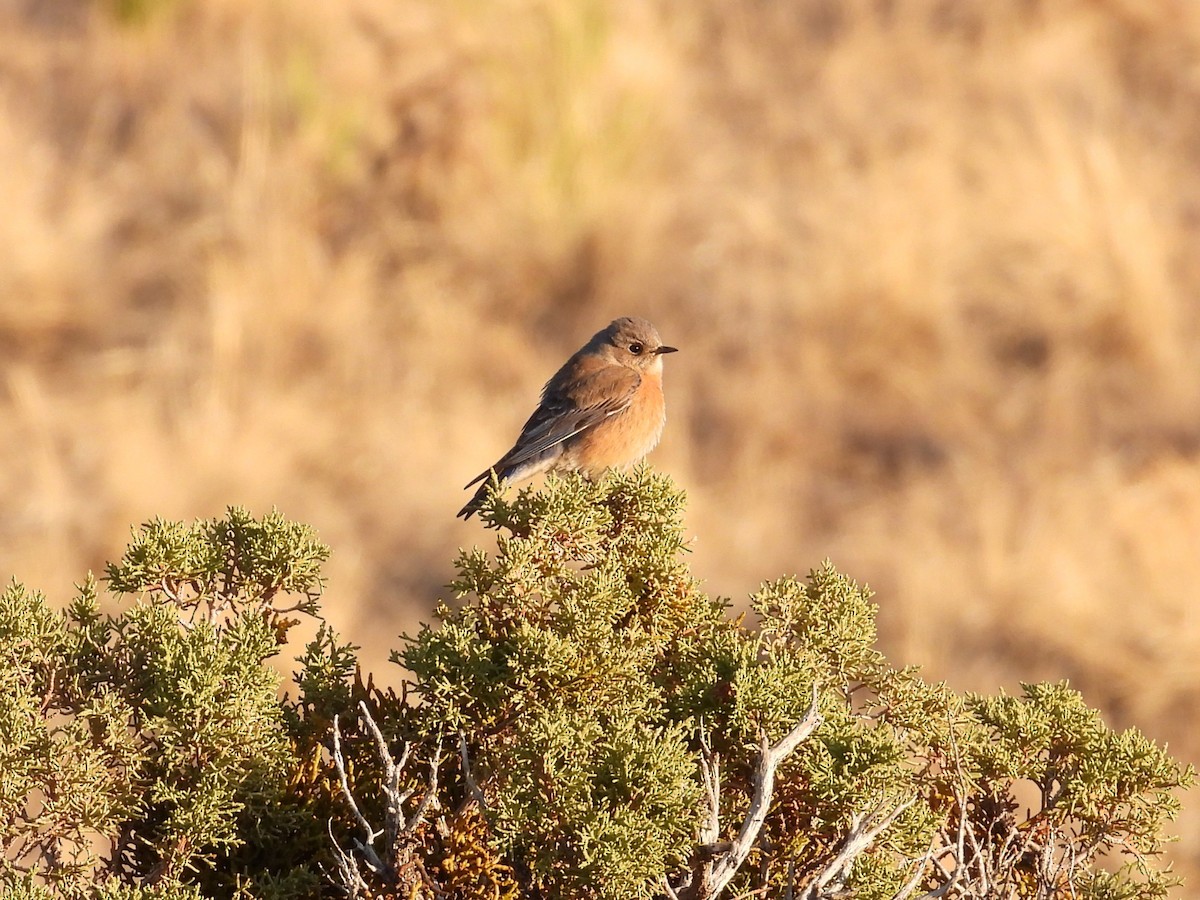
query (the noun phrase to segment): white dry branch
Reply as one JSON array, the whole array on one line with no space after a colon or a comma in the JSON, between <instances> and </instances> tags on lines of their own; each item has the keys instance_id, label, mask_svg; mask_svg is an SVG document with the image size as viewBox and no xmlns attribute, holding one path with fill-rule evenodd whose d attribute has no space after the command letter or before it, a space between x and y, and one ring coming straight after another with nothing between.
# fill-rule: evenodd
<instances>
[{"instance_id":1,"label":"white dry branch","mask_svg":"<svg viewBox=\"0 0 1200 900\"><path fill-rule=\"evenodd\" d=\"M708 814L700 834L700 844L694 854L691 871L676 885L664 878L664 888L671 900L709 900L720 895L743 865L756 841L769 811L777 771L782 762L823 722L818 710L818 691L814 684L812 701L805 715L781 740L773 745L763 733L754 778L750 808L733 841L718 842L720 831L720 756L712 752L702 736L701 774L708 803Z\"/></svg>"},{"instance_id":2,"label":"white dry branch","mask_svg":"<svg viewBox=\"0 0 1200 900\"><path fill-rule=\"evenodd\" d=\"M1021 823L1013 810L1001 806L991 810L963 787L955 786L952 820L958 824L941 828L934 837L933 848L917 860L913 877L892 900L933 900L949 896L966 900L984 900L999 896L1012 896L1018 891L1036 900L1075 895L1075 881L1100 850L1100 841L1095 835L1072 834L1060 825L1038 824L1033 818ZM935 886L924 893L914 896L917 885L928 872L928 878Z\"/></svg>"},{"instance_id":3,"label":"white dry branch","mask_svg":"<svg viewBox=\"0 0 1200 900\"><path fill-rule=\"evenodd\" d=\"M375 830L361 810L350 787L338 718L334 718L332 734L332 755L343 796L364 836L353 841L353 852L345 851L330 834L335 850L336 880L349 897L371 896L370 888L359 865L359 855L375 877L386 884L397 884L401 879L401 870L408 867L416 841L416 831L426 820L426 816L436 799L441 755L437 753L431 758L422 796L411 813L405 813L405 805L416 791L415 787L402 788L401 778L409 759L411 744L405 743L398 761L393 757L387 742L365 703L360 702L360 718L372 735L383 770L383 792L386 803L383 826ZM381 838L383 843L377 847L375 842Z\"/></svg>"},{"instance_id":4,"label":"white dry branch","mask_svg":"<svg viewBox=\"0 0 1200 900\"><path fill-rule=\"evenodd\" d=\"M458 730L459 753L463 777L467 787L467 797L460 808L460 812L464 811L473 804L477 805L480 811L486 811L487 805L485 797L473 775L466 736L463 730Z\"/></svg>"},{"instance_id":5,"label":"white dry branch","mask_svg":"<svg viewBox=\"0 0 1200 900\"><path fill-rule=\"evenodd\" d=\"M1100 828L1054 821L1048 814L1061 800L1061 785L1051 781L1041 786L1041 809L1022 818L1015 803L981 792L965 772L954 734L951 730L952 753L948 772L953 774L952 804L947 821L935 834L929 851L912 861L913 876L891 900L938 900L945 897L974 900L1020 895L1039 900L1076 896L1076 880L1105 848L1105 838L1112 820L1103 822ZM923 881L929 889L917 895L916 890Z\"/></svg>"},{"instance_id":6,"label":"white dry branch","mask_svg":"<svg viewBox=\"0 0 1200 900\"><path fill-rule=\"evenodd\" d=\"M884 804L867 814L855 814L851 820L851 825L839 850L832 860L823 867L798 896L800 900L821 900L841 894L857 858L918 798L914 796L889 809Z\"/></svg>"},{"instance_id":7,"label":"white dry branch","mask_svg":"<svg viewBox=\"0 0 1200 900\"><path fill-rule=\"evenodd\" d=\"M770 808L777 771L782 763L823 722L817 708L818 691L814 685L813 699L805 715L778 743L771 744L764 734L760 745L749 810L733 841L720 841L721 773L719 755L711 751L706 735L701 735L702 748L700 770L707 806L707 815L700 829L699 844L693 855L691 870L674 883L664 877L662 885L670 900L715 900L726 888L745 862L759 835ZM882 804L870 812L853 816L849 829L836 854L800 890L796 889L794 868L790 866L786 897L791 900L825 900L842 894L855 862L904 811L917 800L915 796L894 804ZM933 856L932 852L918 862L917 873L911 884L914 889Z\"/></svg>"}]
</instances>

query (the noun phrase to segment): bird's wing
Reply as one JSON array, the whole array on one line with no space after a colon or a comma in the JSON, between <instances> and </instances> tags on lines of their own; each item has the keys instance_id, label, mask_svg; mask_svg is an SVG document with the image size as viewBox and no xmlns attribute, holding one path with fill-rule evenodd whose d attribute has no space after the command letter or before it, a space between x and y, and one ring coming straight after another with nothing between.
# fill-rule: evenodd
<instances>
[{"instance_id":1,"label":"bird's wing","mask_svg":"<svg viewBox=\"0 0 1200 900\"><path fill-rule=\"evenodd\" d=\"M468 487L486 478L493 470L500 474L519 467L541 454L596 425L607 418L628 408L641 381L641 376L633 370L622 366L607 366L574 383L569 391L555 390L553 381L548 386L541 403L525 424L513 448L493 466L468 483Z\"/></svg>"}]
</instances>

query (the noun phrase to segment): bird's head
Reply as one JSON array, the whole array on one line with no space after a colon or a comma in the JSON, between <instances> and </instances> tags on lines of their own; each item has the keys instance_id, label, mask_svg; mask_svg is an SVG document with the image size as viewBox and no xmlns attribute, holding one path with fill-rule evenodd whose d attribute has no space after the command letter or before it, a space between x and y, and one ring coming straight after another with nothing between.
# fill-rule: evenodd
<instances>
[{"instance_id":1,"label":"bird's head","mask_svg":"<svg viewBox=\"0 0 1200 900\"><path fill-rule=\"evenodd\" d=\"M636 317L623 317L615 320L594 338L612 361L640 371L645 370L661 371L663 354L676 352L677 348L664 345L656 328L647 320Z\"/></svg>"}]
</instances>

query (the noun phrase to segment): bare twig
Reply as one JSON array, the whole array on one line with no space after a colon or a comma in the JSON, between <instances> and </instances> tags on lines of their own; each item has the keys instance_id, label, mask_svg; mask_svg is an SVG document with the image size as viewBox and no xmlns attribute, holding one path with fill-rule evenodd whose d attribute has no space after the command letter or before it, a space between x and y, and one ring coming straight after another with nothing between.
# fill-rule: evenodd
<instances>
[{"instance_id":1,"label":"bare twig","mask_svg":"<svg viewBox=\"0 0 1200 900\"><path fill-rule=\"evenodd\" d=\"M773 794L775 777L778 767L822 722L818 709L818 689L814 684L812 701L805 715L797 725L775 745L771 745L764 732L761 738L761 747L754 782L755 788L749 811L730 852L715 865L712 876L713 892L711 896L716 896L725 888L746 859L765 821Z\"/></svg>"},{"instance_id":2,"label":"bare twig","mask_svg":"<svg viewBox=\"0 0 1200 900\"><path fill-rule=\"evenodd\" d=\"M327 824L327 831L335 851L336 881L350 898L354 898L365 895L369 896L369 887L359 869L357 861L353 854L344 851L334 835L332 828L332 818Z\"/></svg>"},{"instance_id":3,"label":"bare twig","mask_svg":"<svg viewBox=\"0 0 1200 900\"><path fill-rule=\"evenodd\" d=\"M838 853L810 883L807 888L800 896L801 900L817 900L830 895L827 889L832 885L835 890L841 888L849 876L856 860L898 817L916 801L915 795L900 803L888 812L882 814L882 807L871 814L857 814L851 818L851 826Z\"/></svg>"},{"instance_id":4,"label":"bare twig","mask_svg":"<svg viewBox=\"0 0 1200 900\"><path fill-rule=\"evenodd\" d=\"M701 729L700 740L702 748L701 763L701 774L709 808L708 820L702 828L700 838L702 843L711 843L717 840L720 834L720 755L712 751L705 732Z\"/></svg>"},{"instance_id":5,"label":"bare twig","mask_svg":"<svg viewBox=\"0 0 1200 900\"><path fill-rule=\"evenodd\" d=\"M718 842L720 834L720 758L709 747L706 735L701 734L700 772L708 804L708 814L700 829L700 843L693 855L692 870L676 885L668 885L668 896L682 900L710 900L721 894L744 863L758 838L770 807L777 768L823 721L818 711L818 688L814 684L811 704L803 718L778 742L772 745L766 735L762 733L749 810L734 841Z\"/></svg>"},{"instance_id":6,"label":"bare twig","mask_svg":"<svg viewBox=\"0 0 1200 900\"><path fill-rule=\"evenodd\" d=\"M373 737L384 774L383 792L386 805L383 828L373 828L359 807L349 783L338 718L334 718L332 756L343 796L365 839L353 841L353 847L372 871L388 884L400 884L417 842L416 831L425 821L428 811L436 804L441 760L440 749L431 756L423 795L410 815L406 815L404 807L415 791L415 787L401 788L403 771L409 759L411 744L405 743L398 761L393 757L386 740L365 702L360 702L360 718ZM369 895L368 888L355 855L342 849L334 839L336 876L341 887L352 898ZM411 888L415 898L420 882L411 882L421 867L408 865L404 884ZM373 845L382 835L385 839L382 856Z\"/></svg>"},{"instance_id":7,"label":"bare twig","mask_svg":"<svg viewBox=\"0 0 1200 900\"><path fill-rule=\"evenodd\" d=\"M938 839L945 845L919 858L913 876L892 900L908 900L924 872L932 875L938 886L920 895L919 900L936 900L951 894L976 899L1008 895L1019 889L1040 900L1059 896L1064 889L1074 897L1074 882L1079 868L1091 861L1099 850L1099 841L1084 842L1079 834L1071 835L1063 825L1052 825L1044 815L1048 803L1058 802L1056 793L1042 788L1042 809L1021 821L1003 801L980 792L966 775L953 730L950 735L952 771L955 777L952 792L957 829L941 828Z\"/></svg>"},{"instance_id":8,"label":"bare twig","mask_svg":"<svg viewBox=\"0 0 1200 900\"><path fill-rule=\"evenodd\" d=\"M366 835L366 842L369 846L383 831L373 831L369 823L359 808L348 783L348 777L344 757L342 752L339 722L339 717L335 714L333 724L333 758L343 796L351 810L356 820L363 829Z\"/></svg>"},{"instance_id":9,"label":"bare twig","mask_svg":"<svg viewBox=\"0 0 1200 900\"><path fill-rule=\"evenodd\" d=\"M467 801L462 805L464 811L473 801L482 810L486 809L486 800L479 786L474 777L470 762L469 751L465 733L460 728L458 735L460 760L464 779L467 787L469 796Z\"/></svg>"},{"instance_id":10,"label":"bare twig","mask_svg":"<svg viewBox=\"0 0 1200 900\"><path fill-rule=\"evenodd\" d=\"M891 900L906 900L917 888L930 865L936 865L948 881L935 890L922 895L921 900L934 900L945 895L952 884L951 876L940 863L940 857L953 851L954 847L948 844L938 847L933 847L924 854L909 861L914 867L912 877L892 896ZM934 838L932 843L937 844L939 840L949 840L943 829Z\"/></svg>"}]
</instances>

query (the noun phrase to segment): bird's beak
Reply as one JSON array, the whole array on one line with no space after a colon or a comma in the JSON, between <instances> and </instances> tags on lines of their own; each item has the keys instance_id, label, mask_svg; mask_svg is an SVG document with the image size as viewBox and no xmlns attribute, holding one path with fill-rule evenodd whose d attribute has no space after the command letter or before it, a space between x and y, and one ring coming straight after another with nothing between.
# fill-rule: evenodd
<instances>
[{"instance_id":1,"label":"bird's beak","mask_svg":"<svg viewBox=\"0 0 1200 900\"><path fill-rule=\"evenodd\" d=\"M678 348L673 347L669 346L661 346L654 352L659 355L670 353L678 352Z\"/></svg>"}]
</instances>

